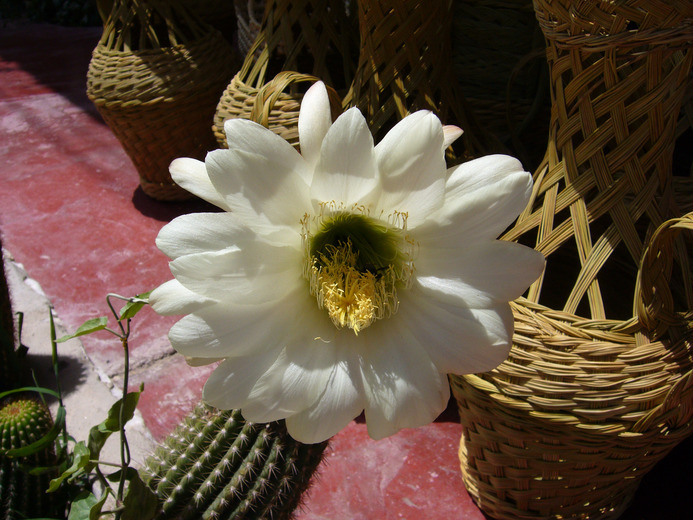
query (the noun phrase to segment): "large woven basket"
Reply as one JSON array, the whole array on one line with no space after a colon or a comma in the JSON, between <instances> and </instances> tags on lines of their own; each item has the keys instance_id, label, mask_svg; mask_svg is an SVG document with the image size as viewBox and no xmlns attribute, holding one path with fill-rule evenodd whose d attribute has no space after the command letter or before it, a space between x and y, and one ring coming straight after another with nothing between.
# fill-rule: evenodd
<instances>
[{"instance_id":1,"label":"large woven basket","mask_svg":"<svg viewBox=\"0 0 693 520\"><path fill-rule=\"evenodd\" d=\"M451 27L453 15L453 3L447 0L358 0L360 44L360 53L353 83L344 100L345 107L357 106L366 118L377 141L383 137L395 124L409 113L422 109L432 110L446 124L461 126L465 132L451 157L453 161L464 157L468 158L503 149L493 136L477 123L459 88L453 68L449 65L452 61Z\"/></svg>"},{"instance_id":2,"label":"large woven basket","mask_svg":"<svg viewBox=\"0 0 693 520\"><path fill-rule=\"evenodd\" d=\"M223 126L226 119L233 118L253 119L266 126L297 147L298 139L298 114L301 100L307 84L323 79L329 88L334 111L339 112L341 107L336 90L344 90L351 80L355 61L356 41L354 37L353 20L349 16L342 0L273 0L266 3L262 24L255 41L247 53L242 67L229 84L218 101L212 130L220 147L227 147Z\"/></svg>"},{"instance_id":3,"label":"large woven basket","mask_svg":"<svg viewBox=\"0 0 693 520\"><path fill-rule=\"evenodd\" d=\"M491 132L519 158L523 161L526 167L537 167L545 150L550 108L548 81L548 70L544 56L545 42L534 13L532 0L465 0L453 2L452 43L452 64L461 90L480 124Z\"/></svg>"},{"instance_id":4,"label":"large woven basket","mask_svg":"<svg viewBox=\"0 0 693 520\"><path fill-rule=\"evenodd\" d=\"M105 23L102 37L93 52L87 75L87 94L132 160L139 174L141 187L147 195L160 200L176 200L189 198L190 194L173 183L168 170L169 163L177 157L185 156L203 159L207 151L216 147L210 127L216 104L235 69L231 48L220 33L198 19L183 6L173 2L157 0L116 0Z\"/></svg>"},{"instance_id":5,"label":"large woven basket","mask_svg":"<svg viewBox=\"0 0 693 520\"><path fill-rule=\"evenodd\" d=\"M464 430L459 448L464 483L483 511L497 519L615 518L627 507L643 475L693 430L693 279L691 268L693 213L683 214L674 197L671 166L676 125L693 58L693 2L670 4L640 0L602 1L534 0L536 14L547 41L547 56L551 77L552 115L545 163L537 170L531 203L503 238L530 244L547 256L547 270L524 297L512 303L516 329L509 358L494 371L482 374L450 377Z\"/></svg>"}]
</instances>

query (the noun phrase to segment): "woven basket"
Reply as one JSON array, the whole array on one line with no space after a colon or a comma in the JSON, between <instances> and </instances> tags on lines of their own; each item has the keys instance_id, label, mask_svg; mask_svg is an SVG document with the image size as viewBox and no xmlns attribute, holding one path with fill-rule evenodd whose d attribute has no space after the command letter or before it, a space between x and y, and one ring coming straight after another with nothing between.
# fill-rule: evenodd
<instances>
[{"instance_id":1,"label":"woven basket","mask_svg":"<svg viewBox=\"0 0 693 520\"><path fill-rule=\"evenodd\" d=\"M261 28L254 43L248 51L242 67L229 84L219 100L214 118L213 132L220 147L227 147L223 124L227 118L253 119L266 126L297 147L298 141L298 114L306 83L323 80L330 89L334 112L340 112L341 108L336 90L344 90L351 80L356 46L352 21L349 17L342 0L274 0L266 4Z\"/></svg>"},{"instance_id":2,"label":"woven basket","mask_svg":"<svg viewBox=\"0 0 693 520\"><path fill-rule=\"evenodd\" d=\"M478 122L491 132L527 166L537 167L545 150L549 115L548 70L544 56L545 42L534 13L532 0L466 0L453 2L452 45L454 70L462 92L477 118Z\"/></svg>"},{"instance_id":3,"label":"woven basket","mask_svg":"<svg viewBox=\"0 0 693 520\"><path fill-rule=\"evenodd\" d=\"M265 4L264 0L234 0L234 7L237 19L237 46L242 56L246 56L256 39L261 29L261 23L265 8Z\"/></svg>"},{"instance_id":4,"label":"woven basket","mask_svg":"<svg viewBox=\"0 0 693 520\"><path fill-rule=\"evenodd\" d=\"M167 167L174 158L184 156L202 159L208 150L215 148L214 138L209 128L219 96L233 74L234 66L231 49L220 33L196 18L182 6L173 2L125 0L116 0L105 24L102 38L94 50L87 75L87 94L132 160L139 174L141 187L147 195L160 200L177 200L189 198L190 194L173 183Z\"/></svg>"},{"instance_id":5,"label":"woven basket","mask_svg":"<svg viewBox=\"0 0 693 520\"><path fill-rule=\"evenodd\" d=\"M536 172L532 201L504 238L530 244L547 256L547 273L531 287L527 296L512 303L516 329L509 359L486 374L450 377L464 429L460 447L461 468L466 486L484 512L497 519L576 518L615 518L626 508L644 474L693 429L693 282L690 232L693 228L693 214L683 215L673 195L671 164L676 124L693 59L693 2L670 4L637 0L616 2L552 0L534 0L536 14L547 41L547 57L551 75L552 115L545 163Z\"/></svg>"},{"instance_id":6,"label":"woven basket","mask_svg":"<svg viewBox=\"0 0 693 520\"><path fill-rule=\"evenodd\" d=\"M388 130L409 113L422 109L432 110L444 123L460 126L465 131L449 158L453 161L503 149L500 143L489 133L477 124L474 116L462 96L452 67L444 65L452 62L451 29L453 13L451 1L443 0L358 0L360 44L360 54L354 80L349 91L344 97L344 107L357 106L366 118L377 141L384 137Z\"/></svg>"}]
</instances>

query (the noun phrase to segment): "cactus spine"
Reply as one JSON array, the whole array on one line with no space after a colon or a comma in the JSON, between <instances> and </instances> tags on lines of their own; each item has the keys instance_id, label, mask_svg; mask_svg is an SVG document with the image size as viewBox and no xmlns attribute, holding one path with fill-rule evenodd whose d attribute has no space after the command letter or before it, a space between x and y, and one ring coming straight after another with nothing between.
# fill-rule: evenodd
<instances>
[{"instance_id":1,"label":"cactus spine","mask_svg":"<svg viewBox=\"0 0 693 520\"><path fill-rule=\"evenodd\" d=\"M300 444L289 436L283 423L255 424L245 421L239 410L221 411L200 403L185 420L157 449L145 463L145 480L160 498L162 505L157 520L207 519L212 520L271 519L276 520L289 518L300 502L301 494L307 489L310 479L320 462L327 443L311 445Z\"/></svg>"},{"instance_id":2,"label":"cactus spine","mask_svg":"<svg viewBox=\"0 0 693 520\"><path fill-rule=\"evenodd\" d=\"M25 447L39 440L51 430L53 422L49 411L43 403L28 398L18 398L4 403L0 410L0 520L9 520L42 517L57 517L62 516L60 500L54 493L46 493L50 480L56 474L45 471L39 474L29 474L32 468L48 468L56 465L56 460L52 444L30 455L19 457L13 457L7 454L7 450Z\"/></svg>"}]
</instances>

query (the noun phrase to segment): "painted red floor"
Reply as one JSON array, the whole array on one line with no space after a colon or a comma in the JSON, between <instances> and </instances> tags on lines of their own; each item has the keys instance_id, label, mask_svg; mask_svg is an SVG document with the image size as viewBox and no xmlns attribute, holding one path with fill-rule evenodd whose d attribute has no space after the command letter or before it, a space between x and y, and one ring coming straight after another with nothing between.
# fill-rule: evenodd
<instances>
[{"instance_id":1,"label":"painted red floor","mask_svg":"<svg viewBox=\"0 0 693 520\"><path fill-rule=\"evenodd\" d=\"M69 28L37 24L0 26L0 224L5 246L40 284L70 331L89 318L106 314L105 295L111 291L128 296L147 291L170 277L165 257L154 247L154 239L162 225L178 214L205 209L202 203L162 203L151 200L139 190L136 171L109 129L104 124L85 95L85 77L90 55L100 34L99 28ZM458 519L481 520L485 517L473 503L461 483L457 455L461 427L452 408L436 424L404 432L377 443L368 438L364 425L356 421L333 439L323 468L298 518L302 520L417 519ZM131 379L133 387L145 382L140 408L148 427L158 440L167 434L197 401L208 370L188 367L179 356L173 356L165 334L175 319L164 319L145 309L133 323ZM693 447L690 440L682 445L648 476L630 510L622 517L630 520L693 519L689 500ZM107 335L84 338L87 353L99 369L118 382L122 367L121 347Z\"/></svg>"}]
</instances>

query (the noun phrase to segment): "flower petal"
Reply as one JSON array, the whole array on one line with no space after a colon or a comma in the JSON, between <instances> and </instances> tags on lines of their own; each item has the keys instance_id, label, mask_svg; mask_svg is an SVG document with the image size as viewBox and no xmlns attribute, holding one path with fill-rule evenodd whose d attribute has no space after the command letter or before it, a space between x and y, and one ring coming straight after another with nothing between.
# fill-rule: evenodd
<instances>
[{"instance_id":1,"label":"flower petal","mask_svg":"<svg viewBox=\"0 0 693 520\"><path fill-rule=\"evenodd\" d=\"M424 220L431 212L440 208L444 201L446 166L444 155L444 139L443 128L438 118L430 111L419 111L404 118L392 128L375 148L375 156L381 177L382 191L378 207L386 211L397 210L408 213L408 225L415 226Z\"/></svg>"},{"instance_id":2,"label":"flower petal","mask_svg":"<svg viewBox=\"0 0 693 520\"><path fill-rule=\"evenodd\" d=\"M286 312L289 307L296 309L296 303L306 296L304 291L302 287L280 300L251 305L228 302L221 302L207 307L184 317L173 325L169 333L169 338L174 349L185 357L218 358L241 357L269 350L275 351L275 359L283 347L287 331L293 330L295 315L291 312Z\"/></svg>"},{"instance_id":3,"label":"flower petal","mask_svg":"<svg viewBox=\"0 0 693 520\"><path fill-rule=\"evenodd\" d=\"M277 300L303 283L302 270L303 253L295 248L288 246L277 246L249 237L237 237L234 245L223 250L197 253L182 256L170 262L170 268L173 275L184 287L208 298L251 304Z\"/></svg>"},{"instance_id":4,"label":"flower petal","mask_svg":"<svg viewBox=\"0 0 693 520\"><path fill-rule=\"evenodd\" d=\"M466 247L463 234L446 249L425 248L421 250L416 262L418 283L427 291L434 292L439 299L461 300L466 307L477 308L488 307L513 300L521 295L540 275L545 265L545 259L542 254L528 247L515 243L495 240Z\"/></svg>"},{"instance_id":5,"label":"flower petal","mask_svg":"<svg viewBox=\"0 0 693 520\"><path fill-rule=\"evenodd\" d=\"M451 125L443 125L444 139L444 148L447 148L455 142L458 138L462 136L463 130L457 126Z\"/></svg>"},{"instance_id":6,"label":"flower petal","mask_svg":"<svg viewBox=\"0 0 693 520\"><path fill-rule=\"evenodd\" d=\"M177 217L161 229L156 239L156 246L171 259L175 259L184 255L224 250L235 243L239 238L254 232L241 222L235 214L227 213L193 213Z\"/></svg>"},{"instance_id":7,"label":"flower petal","mask_svg":"<svg viewBox=\"0 0 693 520\"><path fill-rule=\"evenodd\" d=\"M246 402L248 394L259 377L273 362L276 357L277 353L271 350L264 352L258 352L251 355L235 358L226 359L213 371L204 386L202 396L203 400L214 407L225 410L242 408Z\"/></svg>"},{"instance_id":8,"label":"flower petal","mask_svg":"<svg viewBox=\"0 0 693 520\"><path fill-rule=\"evenodd\" d=\"M178 281L174 279L166 282L153 290L149 297L149 302L153 310L161 315L182 315L197 311L205 307L214 303L214 300L204 297L183 287Z\"/></svg>"},{"instance_id":9,"label":"flower petal","mask_svg":"<svg viewBox=\"0 0 693 520\"><path fill-rule=\"evenodd\" d=\"M403 428L411 428L425 425L431 422L446 408L449 398L449 385L446 376L440 373L425 351L412 334L408 325L396 328L390 319L377 322L361 334L365 337L368 333L368 347L362 350L364 357L362 368L363 383L367 400L365 411L368 433L373 439L380 439L393 434Z\"/></svg>"},{"instance_id":10,"label":"flower petal","mask_svg":"<svg viewBox=\"0 0 693 520\"><path fill-rule=\"evenodd\" d=\"M299 142L301 154L310 166L313 169L318 161L323 140L332 123L330 103L326 87L323 82L317 82L310 87L303 97L300 108L298 123Z\"/></svg>"},{"instance_id":11,"label":"flower petal","mask_svg":"<svg viewBox=\"0 0 693 520\"><path fill-rule=\"evenodd\" d=\"M190 158L180 158L173 160L169 167L169 171L174 181L185 190L211 203L224 210L228 211L229 207L224 199L218 192L211 182L204 162Z\"/></svg>"},{"instance_id":12,"label":"flower petal","mask_svg":"<svg viewBox=\"0 0 693 520\"><path fill-rule=\"evenodd\" d=\"M430 217L421 233L421 237L429 237L425 244L421 243L422 248L429 246L433 239L442 247L451 240L451 236L465 235L467 242L498 237L517 217L525 207L531 194L532 186L531 175L523 170L521 163L512 157L500 155L490 155L466 162L450 170L446 190L444 206Z\"/></svg>"},{"instance_id":13,"label":"flower petal","mask_svg":"<svg viewBox=\"0 0 693 520\"><path fill-rule=\"evenodd\" d=\"M506 359L509 353L514 324L509 304L501 303L486 309L472 309L437 299L428 294L416 284L402 295L398 314L391 318L393 328L408 327L416 342L421 345L440 372L462 374L486 372L496 367Z\"/></svg>"},{"instance_id":14,"label":"flower petal","mask_svg":"<svg viewBox=\"0 0 693 520\"><path fill-rule=\"evenodd\" d=\"M245 221L251 220L268 224L298 227L298 223L306 211L310 209L309 187L304 178L307 165L298 153L284 141L270 131L264 130L289 146L288 150L280 149L274 150L265 148L271 143L260 141L254 148L244 149L214 150L207 155L206 163L210 178L216 189L221 193L229 207Z\"/></svg>"},{"instance_id":15,"label":"flower petal","mask_svg":"<svg viewBox=\"0 0 693 520\"><path fill-rule=\"evenodd\" d=\"M366 204L371 201L368 197L378 185L374 152L373 139L364 118L357 108L351 108L339 116L329 129L323 141L319 160L316 169L317 174L313 178L311 189L311 197L319 202L328 202L333 201L349 205L357 203Z\"/></svg>"},{"instance_id":16,"label":"flower petal","mask_svg":"<svg viewBox=\"0 0 693 520\"><path fill-rule=\"evenodd\" d=\"M345 369L353 372L354 353L344 346L340 346L334 342L325 342L321 337L333 335L335 330L324 312L319 312L315 307L314 299L308 303L313 307L309 312L296 313L297 322L292 328L285 330L284 348L274 363L258 381L251 393L247 403L242 410L245 417L256 422L269 422L285 418L305 410L313 405L324 395L330 379L336 377L335 370L339 364L346 364Z\"/></svg>"},{"instance_id":17,"label":"flower petal","mask_svg":"<svg viewBox=\"0 0 693 520\"><path fill-rule=\"evenodd\" d=\"M326 382L324 392L313 405L299 413L287 417L286 424L289 434L295 439L306 444L322 442L336 434L363 411L365 404L358 371L346 363L342 362L335 365Z\"/></svg>"}]
</instances>

